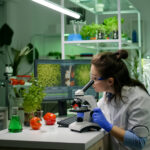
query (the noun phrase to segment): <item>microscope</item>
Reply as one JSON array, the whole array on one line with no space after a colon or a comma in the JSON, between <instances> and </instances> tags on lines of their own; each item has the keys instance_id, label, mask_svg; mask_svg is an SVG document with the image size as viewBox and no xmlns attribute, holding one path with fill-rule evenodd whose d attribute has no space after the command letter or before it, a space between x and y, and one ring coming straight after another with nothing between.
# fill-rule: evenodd
<instances>
[{"instance_id":1,"label":"microscope","mask_svg":"<svg viewBox=\"0 0 150 150\"><path fill-rule=\"evenodd\" d=\"M76 91L75 93L75 97L73 103L72 102L73 109L69 110L72 112L76 112L77 114L77 120L69 125L70 130L80 132L92 131L99 130L101 129L99 125L95 123L91 122L92 111L96 106L97 108L97 103L95 99L92 95L84 95L85 91L95 82L92 80L90 80L83 88Z\"/></svg>"}]
</instances>

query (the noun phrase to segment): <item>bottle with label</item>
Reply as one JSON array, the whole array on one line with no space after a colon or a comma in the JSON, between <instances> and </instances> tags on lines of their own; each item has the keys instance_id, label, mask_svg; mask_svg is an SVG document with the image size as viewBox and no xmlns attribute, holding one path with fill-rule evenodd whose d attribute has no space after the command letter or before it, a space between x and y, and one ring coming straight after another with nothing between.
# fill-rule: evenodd
<instances>
[{"instance_id":1,"label":"bottle with label","mask_svg":"<svg viewBox=\"0 0 150 150\"><path fill-rule=\"evenodd\" d=\"M133 30L132 33L132 41L133 43L137 43L138 41L137 37L137 33L136 30Z\"/></svg>"},{"instance_id":2,"label":"bottle with label","mask_svg":"<svg viewBox=\"0 0 150 150\"><path fill-rule=\"evenodd\" d=\"M10 121L9 126L8 128L9 132L15 133L23 131L22 130L22 125L20 119L20 117L18 115L18 107L13 107L12 110L12 116Z\"/></svg>"}]
</instances>

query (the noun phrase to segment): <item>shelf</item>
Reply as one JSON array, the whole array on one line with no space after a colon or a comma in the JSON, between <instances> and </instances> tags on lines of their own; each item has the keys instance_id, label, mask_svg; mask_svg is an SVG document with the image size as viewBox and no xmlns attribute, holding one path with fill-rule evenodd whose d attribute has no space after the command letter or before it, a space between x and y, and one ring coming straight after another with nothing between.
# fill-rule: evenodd
<instances>
[{"instance_id":1,"label":"shelf","mask_svg":"<svg viewBox=\"0 0 150 150\"><path fill-rule=\"evenodd\" d=\"M17 88L23 88L28 87L32 85L33 84L29 82L25 82L25 84L23 85L11 85L12 87Z\"/></svg>"},{"instance_id":2,"label":"shelf","mask_svg":"<svg viewBox=\"0 0 150 150\"><path fill-rule=\"evenodd\" d=\"M95 14L116 14L118 13L117 8L117 0L69 0L73 3ZM139 11L132 5L132 4L129 0L121 0L120 3L121 9L121 13L134 13Z\"/></svg>"},{"instance_id":3,"label":"shelf","mask_svg":"<svg viewBox=\"0 0 150 150\"><path fill-rule=\"evenodd\" d=\"M138 62L137 72L133 74L132 68L130 68L131 74L136 78L137 78L137 73L141 81L142 77L141 59L141 24L140 20L141 20L140 12L134 7L130 1L131 0L68 0L71 2L79 7L80 7L94 14L95 19L95 23L98 24L101 16L109 14L110 15L116 15L118 20L118 39L114 39L94 40L87 40L71 41L67 41L67 37L63 35L67 35L64 31L64 23L65 23L64 19L64 15L61 16L61 25L62 33L61 31L62 43L62 59L65 59L65 55L70 51L65 52L65 48L68 50L76 50L76 47L74 49L69 45L78 46L79 48L80 46L79 51L89 52L93 54L96 54L103 51L115 51L119 49L125 49L129 51L132 51L135 56L136 57L137 57L139 61ZM122 26L121 21L122 14L132 14L135 13L137 17L137 35L138 43L132 43L131 40L127 40L126 38L122 38L121 27ZM131 60L129 63L131 67L136 67L134 66L133 66L137 59L135 59L135 62L131 63ZM73 53L77 55L78 57L77 53Z\"/></svg>"},{"instance_id":4,"label":"shelf","mask_svg":"<svg viewBox=\"0 0 150 150\"><path fill-rule=\"evenodd\" d=\"M86 43L84 44L88 43L86 44L91 43L112 43L116 42L116 43L120 41L117 39L107 40L103 39L105 40L87 40L73 41L64 41L65 44L69 44L80 43Z\"/></svg>"},{"instance_id":5,"label":"shelf","mask_svg":"<svg viewBox=\"0 0 150 150\"><path fill-rule=\"evenodd\" d=\"M70 44L72 45L81 47L86 48L96 49L105 50L114 50L118 49L118 39L114 40L113 39L111 40L89 40L73 41L64 41L64 43L68 45ZM133 43L126 41L122 41L122 49L139 49L138 43Z\"/></svg>"},{"instance_id":6,"label":"shelf","mask_svg":"<svg viewBox=\"0 0 150 150\"><path fill-rule=\"evenodd\" d=\"M140 23L138 20L138 36L139 42L135 44L130 41L128 41L125 39L120 39L121 35L119 31L121 30L121 25L122 24L118 25L118 33L119 39L115 39L91 40L83 40L71 41L67 41L67 37L66 36L62 36L62 59L66 58L65 57L65 44L67 49L69 44L75 46L81 47L84 51L85 48L94 50L94 49L98 51L99 50L115 50L119 49L136 50L138 49L139 51L139 57L141 57L141 51L140 53L141 48ZM138 13L137 18L139 21L140 19L140 15L139 11L135 8L129 0L69 0L69 1L78 6L88 11L92 12L95 16L95 22L98 22L98 15L112 14L116 14L118 16L118 20L122 19L121 18L120 13L127 13L125 14L132 13ZM64 17L62 17L62 26L63 32L62 30L62 35L65 35L64 30ZM103 7L102 9L98 8L99 6ZM67 36L69 35L67 34L66 34Z\"/></svg>"}]
</instances>

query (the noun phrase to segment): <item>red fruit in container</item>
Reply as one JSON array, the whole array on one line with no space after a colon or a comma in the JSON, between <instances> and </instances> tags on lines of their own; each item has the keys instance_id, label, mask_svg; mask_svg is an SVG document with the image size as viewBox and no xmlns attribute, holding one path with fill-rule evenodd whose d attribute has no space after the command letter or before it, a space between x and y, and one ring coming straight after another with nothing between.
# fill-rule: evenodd
<instances>
[{"instance_id":1,"label":"red fruit in container","mask_svg":"<svg viewBox=\"0 0 150 150\"><path fill-rule=\"evenodd\" d=\"M47 125L54 125L56 121L56 115L52 113L49 112L45 114L43 118L44 118L46 126Z\"/></svg>"},{"instance_id":2,"label":"red fruit in container","mask_svg":"<svg viewBox=\"0 0 150 150\"><path fill-rule=\"evenodd\" d=\"M25 81L23 80L19 80L19 84L22 85L26 84L25 83Z\"/></svg>"},{"instance_id":3,"label":"red fruit in container","mask_svg":"<svg viewBox=\"0 0 150 150\"><path fill-rule=\"evenodd\" d=\"M10 78L11 83L9 84L14 85L18 85L18 80L13 78Z\"/></svg>"}]
</instances>

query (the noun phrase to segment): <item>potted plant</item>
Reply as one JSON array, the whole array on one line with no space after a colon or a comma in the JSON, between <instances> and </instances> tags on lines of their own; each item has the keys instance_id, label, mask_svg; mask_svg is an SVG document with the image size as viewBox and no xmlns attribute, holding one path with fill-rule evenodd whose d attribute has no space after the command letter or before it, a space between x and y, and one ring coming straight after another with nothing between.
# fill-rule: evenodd
<instances>
[{"instance_id":1,"label":"potted plant","mask_svg":"<svg viewBox=\"0 0 150 150\"><path fill-rule=\"evenodd\" d=\"M90 34L90 25L86 25L82 26L82 27L80 31L80 35L83 37L81 38L85 40L89 39L90 35L89 32Z\"/></svg>"},{"instance_id":2,"label":"potted plant","mask_svg":"<svg viewBox=\"0 0 150 150\"><path fill-rule=\"evenodd\" d=\"M107 33L112 34L113 34L113 39L117 39L118 37L118 20L116 16L112 17L111 17L104 19L104 24L105 24L107 29ZM125 22L124 21L123 17L121 20L121 23Z\"/></svg>"},{"instance_id":3,"label":"potted plant","mask_svg":"<svg viewBox=\"0 0 150 150\"><path fill-rule=\"evenodd\" d=\"M106 30L106 26L103 24L99 24L98 29L98 39L104 39L104 37Z\"/></svg>"},{"instance_id":4,"label":"potted plant","mask_svg":"<svg viewBox=\"0 0 150 150\"><path fill-rule=\"evenodd\" d=\"M99 26L98 24L93 23L90 25L89 36L90 34L90 39L93 40L97 39L97 34Z\"/></svg>"},{"instance_id":5,"label":"potted plant","mask_svg":"<svg viewBox=\"0 0 150 150\"><path fill-rule=\"evenodd\" d=\"M18 74L19 68L19 64L20 64L22 59L23 59L25 56L29 64L33 63L33 48L35 51L35 57L38 58L38 51L35 47L34 49L33 45L30 43L28 44L22 49L20 51L14 48L11 48L11 49L14 54L14 59L12 64L13 70L13 76L16 76Z\"/></svg>"},{"instance_id":6,"label":"potted plant","mask_svg":"<svg viewBox=\"0 0 150 150\"><path fill-rule=\"evenodd\" d=\"M97 33L99 26L98 24L93 23L89 25L85 25L81 28L80 32L80 36L81 35L83 39L90 39L88 38L92 39L96 39L97 37Z\"/></svg>"},{"instance_id":7,"label":"potted plant","mask_svg":"<svg viewBox=\"0 0 150 150\"><path fill-rule=\"evenodd\" d=\"M41 104L46 94L45 95L44 88L45 88L41 83L38 79L37 81L32 75L31 81L32 85L28 88L24 89L23 94L23 107L25 115L25 119L24 123L25 125L29 125L29 119L34 116L35 112L41 110Z\"/></svg>"},{"instance_id":8,"label":"potted plant","mask_svg":"<svg viewBox=\"0 0 150 150\"><path fill-rule=\"evenodd\" d=\"M49 56L50 56L52 60L52 58L57 59L61 59L61 53L59 52L49 52L48 55Z\"/></svg>"}]
</instances>

